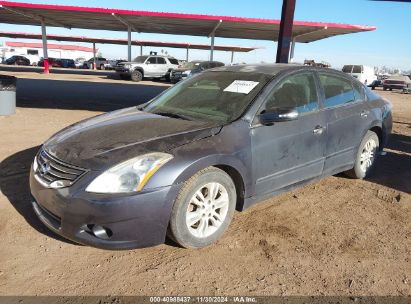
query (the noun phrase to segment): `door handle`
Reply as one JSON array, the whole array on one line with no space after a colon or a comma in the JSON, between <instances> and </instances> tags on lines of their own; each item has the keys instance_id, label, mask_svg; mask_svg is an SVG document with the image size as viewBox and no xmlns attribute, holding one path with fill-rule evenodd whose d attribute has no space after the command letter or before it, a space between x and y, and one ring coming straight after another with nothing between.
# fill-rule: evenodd
<instances>
[{"instance_id":1,"label":"door handle","mask_svg":"<svg viewBox=\"0 0 411 304\"><path fill-rule=\"evenodd\" d=\"M369 111L364 110L364 112L363 110L360 114L361 117L366 118L368 117Z\"/></svg>"},{"instance_id":2,"label":"door handle","mask_svg":"<svg viewBox=\"0 0 411 304\"><path fill-rule=\"evenodd\" d=\"M322 126L318 125L313 129L313 134L316 135L321 135L324 131L326 128Z\"/></svg>"}]
</instances>

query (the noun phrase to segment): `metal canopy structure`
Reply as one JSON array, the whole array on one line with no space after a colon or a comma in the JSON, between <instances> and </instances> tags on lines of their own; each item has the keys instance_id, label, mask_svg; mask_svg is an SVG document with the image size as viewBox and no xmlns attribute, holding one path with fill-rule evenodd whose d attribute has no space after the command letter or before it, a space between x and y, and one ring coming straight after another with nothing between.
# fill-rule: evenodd
<instances>
[{"instance_id":1,"label":"metal canopy structure","mask_svg":"<svg viewBox=\"0 0 411 304\"><path fill-rule=\"evenodd\" d=\"M14 2L0 1L0 5L4 8L0 12L0 23L39 25L39 19L44 17L45 25L50 26L103 30L124 31L130 26L133 31L137 32L200 36L211 36L212 32L217 37L277 41L279 32L280 20L204 15L126 10L55 5L50 5ZM295 21L293 25L293 35L297 42L307 43L334 36L359 32L375 30L375 26L367 26L332 23Z\"/></svg>"},{"instance_id":2,"label":"metal canopy structure","mask_svg":"<svg viewBox=\"0 0 411 304\"><path fill-rule=\"evenodd\" d=\"M12 2L0 0L0 23L4 23L28 25L42 25L42 32L43 44L46 49L46 26L100 30L127 31L128 43L128 56L131 60L131 31L140 32L211 37L210 59L213 59L214 37L278 41L281 21L279 20L190 14L140 11L56 5L35 4L31 3ZM333 23L293 21L292 37L293 43L298 42L307 43L334 36L353 33L376 30L374 26L367 26Z\"/></svg>"},{"instance_id":3,"label":"metal canopy structure","mask_svg":"<svg viewBox=\"0 0 411 304\"><path fill-rule=\"evenodd\" d=\"M89 43L108 44L123 45L128 45L128 39L104 38L89 37L79 36L71 36L61 35L47 34L47 40L60 41L78 42ZM177 48L188 49L209 50L210 46L206 44L186 43L176 42L152 41L146 40L131 40L131 44L135 46L152 47L162 47ZM4 32L0 31L0 37L16 38L25 39L42 39L42 35L34 33L12 32ZM219 51L236 52L249 52L255 50L260 48L258 47L232 46L228 45L215 45L214 49Z\"/></svg>"}]
</instances>

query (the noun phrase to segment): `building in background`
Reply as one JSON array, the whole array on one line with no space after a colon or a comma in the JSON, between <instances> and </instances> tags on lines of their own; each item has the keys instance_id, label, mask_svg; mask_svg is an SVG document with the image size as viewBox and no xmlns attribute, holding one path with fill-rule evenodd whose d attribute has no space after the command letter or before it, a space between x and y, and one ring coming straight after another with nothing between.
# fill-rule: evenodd
<instances>
[{"instance_id":1,"label":"building in background","mask_svg":"<svg viewBox=\"0 0 411 304\"><path fill-rule=\"evenodd\" d=\"M42 44L40 43L16 42L6 41L2 47L0 47L0 53L1 59L6 59L14 55L19 55L24 56L30 60L31 64L36 63L43 57L43 51ZM93 57L93 49L88 47L73 45L52 44L48 44L48 56L51 58L56 58L73 59L82 58L89 59Z\"/></svg>"}]
</instances>

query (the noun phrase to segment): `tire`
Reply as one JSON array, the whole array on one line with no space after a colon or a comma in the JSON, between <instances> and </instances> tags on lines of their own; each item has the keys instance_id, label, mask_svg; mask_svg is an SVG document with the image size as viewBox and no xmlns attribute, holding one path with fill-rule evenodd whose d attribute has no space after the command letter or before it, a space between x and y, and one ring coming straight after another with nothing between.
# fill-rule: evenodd
<instances>
[{"instance_id":1,"label":"tire","mask_svg":"<svg viewBox=\"0 0 411 304\"><path fill-rule=\"evenodd\" d=\"M230 223L234 213L237 198L235 185L229 175L222 170L214 167L209 167L200 171L184 183L174 203L169 223L168 236L177 243L183 247L188 248L201 248L209 245L218 240L228 227ZM212 200L209 193L217 190L217 192ZM191 226L189 220L190 213L193 218Z\"/></svg>"},{"instance_id":2,"label":"tire","mask_svg":"<svg viewBox=\"0 0 411 304\"><path fill-rule=\"evenodd\" d=\"M166 78L164 79L168 82L171 82L171 71L172 70L168 71L164 78Z\"/></svg>"},{"instance_id":3,"label":"tire","mask_svg":"<svg viewBox=\"0 0 411 304\"><path fill-rule=\"evenodd\" d=\"M139 81L143 80L143 76L142 72L137 70L138 71L133 71L131 74L131 80L135 82L139 82Z\"/></svg>"},{"instance_id":4,"label":"tire","mask_svg":"<svg viewBox=\"0 0 411 304\"><path fill-rule=\"evenodd\" d=\"M388 89L385 87L383 87L383 91L386 91Z\"/></svg>"},{"instance_id":5,"label":"tire","mask_svg":"<svg viewBox=\"0 0 411 304\"><path fill-rule=\"evenodd\" d=\"M105 70L105 68L104 64L101 64L100 66L100 70Z\"/></svg>"},{"instance_id":6,"label":"tire","mask_svg":"<svg viewBox=\"0 0 411 304\"><path fill-rule=\"evenodd\" d=\"M357 179L363 179L369 176L372 172L375 166L376 160L378 156L379 146L379 139L376 133L371 131L367 131L366 135L364 137L361 142L360 146L357 152L355 161L353 169L349 170L350 171L345 172L349 177ZM367 164L367 160L369 161Z\"/></svg>"},{"instance_id":7,"label":"tire","mask_svg":"<svg viewBox=\"0 0 411 304\"><path fill-rule=\"evenodd\" d=\"M392 91L394 89L390 88L389 91Z\"/></svg>"}]
</instances>

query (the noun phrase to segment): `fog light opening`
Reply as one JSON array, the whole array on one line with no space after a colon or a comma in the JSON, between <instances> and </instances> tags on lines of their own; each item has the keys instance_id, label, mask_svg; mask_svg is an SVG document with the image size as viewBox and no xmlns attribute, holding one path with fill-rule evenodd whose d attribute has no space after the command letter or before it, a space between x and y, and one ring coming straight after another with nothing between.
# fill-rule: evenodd
<instances>
[{"instance_id":1,"label":"fog light opening","mask_svg":"<svg viewBox=\"0 0 411 304\"><path fill-rule=\"evenodd\" d=\"M98 225L87 225L91 230L92 234L96 237L100 239L105 239L103 240L109 239L112 235L113 234L111 230L108 228Z\"/></svg>"}]
</instances>

